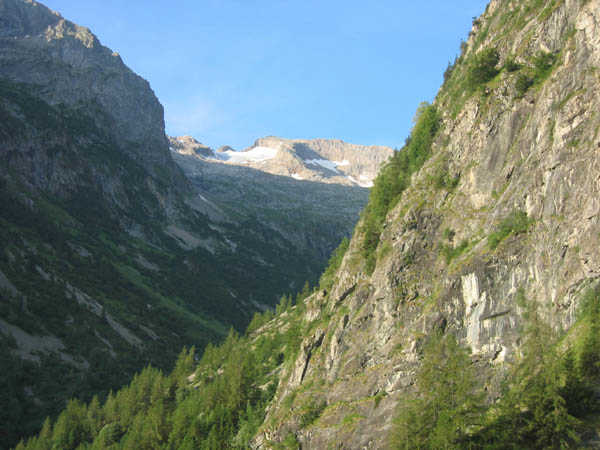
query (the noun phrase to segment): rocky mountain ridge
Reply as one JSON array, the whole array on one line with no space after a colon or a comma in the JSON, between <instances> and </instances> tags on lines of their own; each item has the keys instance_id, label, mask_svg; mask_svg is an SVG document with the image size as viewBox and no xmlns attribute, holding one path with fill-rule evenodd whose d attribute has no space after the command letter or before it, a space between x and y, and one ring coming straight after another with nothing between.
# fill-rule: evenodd
<instances>
[{"instance_id":1,"label":"rocky mountain ridge","mask_svg":"<svg viewBox=\"0 0 600 450\"><path fill-rule=\"evenodd\" d=\"M382 146L365 146L347 143L340 140L321 139L305 140L282 139L274 136L257 139L252 146L242 151L237 152L229 147L222 147L216 151L203 145L190 136L170 137L171 149L182 155L191 155L207 161L253 168L275 175L288 176L300 181L305 180L370 188L381 166L393 155L394 149ZM179 162L184 170L183 162Z\"/></svg>"},{"instance_id":2,"label":"rocky mountain ridge","mask_svg":"<svg viewBox=\"0 0 600 450\"><path fill-rule=\"evenodd\" d=\"M202 198L219 207L221 220L239 221L243 218L255 217L264 224L280 233L301 252L307 252L324 266L331 253L342 239L349 236L361 210L367 202L369 187L373 176L394 151L388 148L359 146L331 140L288 140L274 137L258 139L252 147L238 152L228 147L223 147L216 151L203 145L192 137L170 137L170 146L173 158L184 172Z\"/></svg>"},{"instance_id":3,"label":"rocky mountain ridge","mask_svg":"<svg viewBox=\"0 0 600 450\"><path fill-rule=\"evenodd\" d=\"M164 111L148 82L129 69L123 62L118 54L103 46L92 32L63 18L60 14L35 1L9 0L2 0L0 4L1 32L0 58L3 63L0 69L0 77L19 83L34 85L38 88L37 95L51 105L62 105L76 109L99 108L103 113L94 117L96 126L114 137L121 150L151 169L153 165L161 165L166 171L176 172L169 155L164 129Z\"/></svg>"}]
</instances>

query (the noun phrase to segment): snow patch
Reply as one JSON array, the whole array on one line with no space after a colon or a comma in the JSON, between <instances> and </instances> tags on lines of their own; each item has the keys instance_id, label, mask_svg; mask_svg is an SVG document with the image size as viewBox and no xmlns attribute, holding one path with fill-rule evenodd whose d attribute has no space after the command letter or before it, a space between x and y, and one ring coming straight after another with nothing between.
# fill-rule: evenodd
<instances>
[{"instance_id":1,"label":"snow patch","mask_svg":"<svg viewBox=\"0 0 600 450\"><path fill-rule=\"evenodd\" d=\"M333 161L322 159L313 159L311 160L305 160L306 165L307 164L320 166L335 173L341 173L337 169L337 167L349 166L350 164L349 160L337 161Z\"/></svg>"},{"instance_id":2,"label":"snow patch","mask_svg":"<svg viewBox=\"0 0 600 450\"><path fill-rule=\"evenodd\" d=\"M229 162L240 164L263 162L274 158L277 154L278 150L273 148L258 146L246 151L241 152L229 150L222 152L217 152L215 155L218 159Z\"/></svg>"},{"instance_id":3,"label":"snow patch","mask_svg":"<svg viewBox=\"0 0 600 450\"><path fill-rule=\"evenodd\" d=\"M348 166L350 165L350 162L347 160L342 160L344 161L333 161L333 163L337 166L335 167Z\"/></svg>"},{"instance_id":4,"label":"snow patch","mask_svg":"<svg viewBox=\"0 0 600 450\"><path fill-rule=\"evenodd\" d=\"M328 160L320 159L315 159L311 160L305 160L306 165L307 164L320 166L335 173L339 173L339 172L336 168L336 163Z\"/></svg>"},{"instance_id":5,"label":"snow patch","mask_svg":"<svg viewBox=\"0 0 600 450\"><path fill-rule=\"evenodd\" d=\"M361 183L358 184L362 187L369 188L370 188L374 186L374 184L372 178L364 174L360 174L359 179Z\"/></svg>"}]
</instances>

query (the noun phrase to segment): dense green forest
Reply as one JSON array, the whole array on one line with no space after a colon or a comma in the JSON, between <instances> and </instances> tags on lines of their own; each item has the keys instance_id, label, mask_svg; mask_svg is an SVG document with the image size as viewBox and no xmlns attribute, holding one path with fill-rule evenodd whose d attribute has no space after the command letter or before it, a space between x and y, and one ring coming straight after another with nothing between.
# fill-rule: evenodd
<instances>
[{"instance_id":1,"label":"dense green forest","mask_svg":"<svg viewBox=\"0 0 600 450\"><path fill-rule=\"evenodd\" d=\"M545 323L533 302L527 302L522 293L520 302L527 312L522 334L524 338L522 353L505 377L501 395L497 400L489 399L483 386L477 379L475 367L467 350L461 347L452 334L434 333L427 338L414 392L399 403L390 440L390 448L463 449L571 448L577 446L600 410L595 388L600 378L600 289L589 290L583 300L578 322L567 335L559 335ZM290 304L290 297L283 297L277 315L289 325L285 331L275 325L241 336L232 330L220 346L207 346L200 361L196 362L194 349L183 350L173 371L168 375L150 366L136 376L130 384L101 402L96 397L86 405L74 399L53 423L47 419L40 435L19 444L18 449L135 448L194 449L246 448L264 420L266 407L275 393L281 368L292 363L299 349L302 329L298 322L303 311L303 298L301 294ZM274 318L273 313L257 314L254 329L265 327L260 322ZM298 448L294 438L285 444L271 443L276 448Z\"/></svg>"},{"instance_id":2,"label":"dense green forest","mask_svg":"<svg viewBox=\"0 0 600 450\"><path fill-rule=\"evenodd\" d=\"M208 345L198 362L194 348L182 351L172 372L166 376L160 369L148 367L135 377L129 385L115 393L111 392L103 403L96 396L87 404L72 399L55 422L47 419L39 435L19 444L18 449L130 448L135 449L147 448L194 449L248 448L248 443L264 420L265 409L275 392L281 366L293 363L300 344L301 334L299 319L303 311L304 298L312 292L306 285L304 290L294 298L284 295L276 310L279 316L284 315L291 324L284 331L276 327L240 336L233 328L220 346ZM252 327L259 328L274 317L274 312L256 313Z\"/></svg>"},{"instance_id":3,"label":"dense green forest","mask_svg":"<svg viewBox=\"0 0 600 450\"><path fill-rule=\"evenodd\" d=\"M524 340L521 354L506 375L500 397L491 402L476 375L475 367L467 350L459 346L454 336L434 332L424 347L422 364L417 374L417 389L399 405L391 440L391 447L404 449L425 448L519 449L524 448L575 448L580 444L581 436L594 431L589 423L594 423L600 410L600 402L595 393L600 373L600 290L594 289L585 294L577 323L567 335L558 335L542 318L535 303L526 301L523 292L519 293L519 300L526 313L522 335Z\"/></svg>"}]
</instances>

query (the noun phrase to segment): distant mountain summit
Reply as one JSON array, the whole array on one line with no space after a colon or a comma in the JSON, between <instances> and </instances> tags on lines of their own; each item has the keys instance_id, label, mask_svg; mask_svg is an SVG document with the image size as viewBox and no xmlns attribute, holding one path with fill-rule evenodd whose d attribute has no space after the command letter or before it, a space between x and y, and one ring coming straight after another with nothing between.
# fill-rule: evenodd
<instances>
[{"instance_id":1,"label":"distant mountain summit","mask_svg":"<svg viewBox=\"0 0 600 450\"><path fill-rule=\"evenodd\" d=\"M349 237L362 209L368 201L369 190L378 171L395 152L389 147L354 145L336 139L294 140L272 137L258 138L252 146L242 151L237 151L227 145L215 150L189 136L169 137L171 153L175 161L184 172L206 204L219 205L221 219L239 222L254 220L279 233L301 254L310 254L312 259L325 263L343 237Z\"/></svg>"},{"instance_id":2,"label":"distant mountain summit","mask_svg":"<svg viewBox=\"0 0 600 450\"><path fill-rule=\"evenodd\" d=\"M190 136L169 137L172 157L187 176L206 204L219 205L221 220L244 221L254 218L264 225L275 230L287 239L297 250L325 263L341 239L349 236L361 210L366 204L373 178L384 163L394 152L392 148L356 145L337 140L294 140L272 137L258 139L252 146L242 151L237 151L227 145L214 150Z\"/></svg>"},{"instance_id":3,"label":"distant mountain summit","mask_svg":"<svg viewBox=\"0 0 600 450\"><path fill-rule=\"evenodd\" d=\"M182 155L190 155L206 161L249 167L275 175L280 175L296 179L370 188L381 165L394 153L393 149L383 146L366 146L347 143L340 140L323 139L303 140L295 140L272 137L260 138L250 147L242 151L236 151L229 147L222 147L217 151L205 146L192 137L170 137L171 150ZM184 164L179 164L185 169Z\"/></svg>"}]
</instances>

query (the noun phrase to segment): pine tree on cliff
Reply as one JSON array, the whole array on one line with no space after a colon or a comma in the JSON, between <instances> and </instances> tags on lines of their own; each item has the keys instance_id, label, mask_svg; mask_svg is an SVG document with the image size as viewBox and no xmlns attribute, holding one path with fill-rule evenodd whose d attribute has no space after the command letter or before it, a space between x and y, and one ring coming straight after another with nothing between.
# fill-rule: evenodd
<instances>
[{"instance_id":1,"label":"pine tree on cliff","mask_svg":"<svg viewBox=\"0 0 600 450\"><path fill-rule=\"evenodd\" d=\"M406 401L399 404L399 416L395 419L395 427L392 433L391 448L404 449L427 448L436 449L459 448L469 429L478 424L484 407L483 397L477 387L472 363L468 351L459 345L453 335L442 335L436 332L425 346L422 364L418 371L416 378L418 392Z\"/></svg>"}]
</instances>

